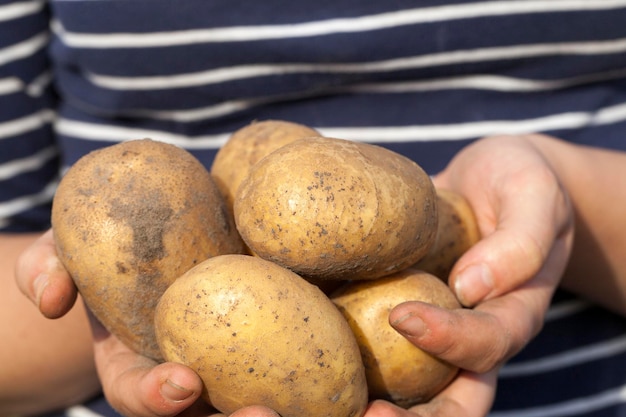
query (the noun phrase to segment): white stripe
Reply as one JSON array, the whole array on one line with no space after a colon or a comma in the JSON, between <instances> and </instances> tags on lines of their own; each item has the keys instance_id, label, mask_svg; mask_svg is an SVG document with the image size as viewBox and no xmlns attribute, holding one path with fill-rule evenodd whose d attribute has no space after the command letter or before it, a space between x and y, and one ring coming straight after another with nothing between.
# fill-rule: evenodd
<instances>
[{"instance_id":1,"label":"white stripe","mask_svg":"<svg viewBox=\"0 0 626 417\"><path fill-rule=\"evenodd\" d=\"M626 68L568 78L543 80L519 78L495 75L473 75L444 78L437 78L429 80L387 83L383 82L379 83L356 85L344 89L355 92L378 93L397 93L427 91L435 91L451 89L474 89L490 91L511 92L538 92L562 89L594 82L608 81L626 77Z\"/></svg>"},{"instance_id":2,"label":"white stripe","mask_svg":"<svg viewBox=\"0 0 626 417\"><path fill-rule=\"evenodd\" d=\"M25 92L32 97L37 97L41 96L46 87L47 87L51 84L53 77L52 71L46 70L32 81L29 85L25 86L23 82L19 78L11 77L0 79L0 95L6 95L13 94L24 91Z\"/></svg>"},{"instance_id":3,"label":"white stripe","mask_svg":"<svg viewBox=\"0 0 626 417\"><path fill-rule=\"evenodd\" d=\"M553 55L594 55L618 53L626 51L626 38L604 41L535 44L484 48L429 54L388 60L358 63L319 64L315 63L299 64L259 64L228 67L198 72L162 76L128 77L112 76L86 72L86 77L94 84L100 87L117 90L152 90L181 88L220 83L243 79L285 74L310 73L365 73L386 72L453 64L509 59L515 59Z\"/></svg>"},{"instance_id":4,"label":"white stripe","mask_svg":"<svg viewBox=\"0 0 626 417\"><path fill-rule=\"evenodd\" d=\"M8 77L6 78L0 79L0 95L7 95L16 93L23 90L23 83L18 78L12 77Z\"/></svg>"},{"instance_id":5,"label":"white stripe","mask_svg":"<svg viewBox=\"0 0 626 417\"><path fill-rule=\"evenodd\" d=\"M188 149L217 149L225 143L230 134L208 135L192 137L161 131L137 128L127 128L125 127L82 122L60 118L55 125L56 131L61 134L80 139L95 141L116 142L145 138L149 138L173 144Z\"/></svg>"},{"instance_id":6,"label":"white stripe","mask_svg":"<svg viewBox=\"0 0 626 417\"><path fill-rule=\"evenodd\" d=\"M55 181L48 184L41 192L7 201L0 203L0 218L6 218L27 210L32 208L40 204L50 202L54 195L58 182L59 181Z\"/></svg>"},{"instance_id":7,"label":"white stripe","mask_svg":"<svg viewBox=\"0 0 626 417\"><path fill-rule=\"evenodd\" d=\"M626 77L625 69L576 77L554 80L538 80L489 75L477 75L436 79L426 81L390 82L360 84L326 89L323 94L353 93L386 94L431 91L439 91L447 89L478 89L490 91L527 93L537 91L549 91L594 82L606 81ZM258 106L295 99L301 99L320 94L316 92L309 94L304 92L290 95L279 95L268 98L250 99L225 101L215 105L198 108L179 110L151 110L145 109L127 110L124 115L128 116L173 121L186 123L206 120L232 114Z\"/></svg>"},{"instance_id":8,"label":"white stripe","mask_svg":"<svg viewBox=\"0 0 626 417\"><path fill-rule=\"evenodd\" d=\"M28 157L12 160L4 164L0 164L0 180L4 180L8 178L16 176L26 172L37 170L51 159L59 154L54 146L50 146L41 150L38 152Z\"/></svg>"},{"instance_id":9,"label":"white stripe","mask_svg":"<svg viewBox=\"0 0 626 417\"><path fill-rule=\"evenodd\" d=\"M548 372L598 360L626 352L626 336L621 336L616 338L570 350L538 359L507 364L500 371L499 378L511 378L532 375L540 373Z\"/></svg>"},{"instance_id":10,"label":"white stripe","mask_svg":"<svg viewBox=\"0 0 626 417\"><path fill-rule=\"evenodd\" d=\"M585 310L592 306L590 302L583 300L569 300L571 301L563 302L551 306L547 313L545 317L545 321L548 322L553 321L573 315Z\"/></svg>"},{"instance_id":11,"label":"white stripe","mask_svg":"<svg viewBox=\"0 0 626 417\"><path fill-rule=\"evenodd\" d=\"M65 410L66 417L106 417L84 406L74 406Z\"/></svg>"},{"instance_id":12,"label":"white stripe","mask_svg":"<svg viewBox=\"0 0 626 417\"><path fill-rule=\"evenodd\" d=\"M521 1L492 1L411 9L352 18L341 18L311 22L274 25L243 26L200 30L142 33L87 34L66 31L58 21L53 22L52 28L67 45L79 48L135 48L158 47L200 43L252 41L265 39L290 38L325 35L337 33L362 32L406 25L448 20L474 18L488 16L528 13L542 13L560 11L601 10L618 8L626 6L626 0L573 0L533 1L523 0Z\"/></svg>"},{"instance_id":13,"label":"white stripe","mask_svg":"<svg viewBox=\"0 0 626 417\"><path fill-rule=\"evenodd\" d=\"M281 96L279 99L275 97L271 99L237 100L226 101L216 105L199 108L184 110L129 110L124 113L125 116L174 121L184 123L195 122L224 116L239 112L253 107L258 106L272 102L283 101L285 97Z\"/></svg>"},{"instance_id":14,"label":"white stripe","mask_svg":"<svg viewBox=\"0 0 626 417\"><path fill-rule=\"evenodd\" d=\"M597 394L552 404L523 409L518 409L503 411L496 411L489 414L488 417L561 417L581 415L597 410L626 402L626 385L612 390L608 390ZM563 384L576 383L571 381L562 381Z\"/></svg>"},{"instance_id":15,"label":"white stripe","mask_svg":"<svg viewBox=\"0 0 626 417\"><path fill-rule=\"evenodd\" d=\"M319 128L320 132L327 136L369 142L400 142L471 139L484 136L502 134L523 134L541 132L560 129L572 129L590 125L600 125L620 122L626 120L626 103L600 109L595 112L573 112L551 115L533 119L517 120L488 121L440 125L420 125L387 127L345 128Z\"/></svg>"},{"instance_id":16,"label":"white stripe","mask_svg":"<svg viewBox=\"0 0 626 417\"><path fill-rule=\"evenodd\" d=\"M36 113L16 119L1 123L0 124L0 140L9 137L36 130L52 122L54 118L55 114L52 110L44 109Z\"/></svg>"},{"instance_id":17,"label":"white stripe","mask_svg":"<svg viewBox=\"0 0 626 417\"><path fill-rule=\"evenodd\" d=\"M25 90L27 94L33 97L38 97L42 95L44 90L52 83L54 75L51 70L46 70L29 83Z\"/></svg>"},{"instance_id":18,"label":"white stripe","mask_svg":"<svg viewBox=\"0 0 626 417\"><path fill-rule=\"evenodd\" d=\"M0 66L32 55L45 46L49 38L49 34L44 32L18 43L0 49Z\"/></svg>"},{"instance_id":19,"label":"white stripe","mask_svg":"<svg viewBox=\"0 0 626 417\"><path fill-rule=\"evenodd\" d=\"M16 19L22 17L36 13L42 9L44 5L44 1L25 1L21 2L14 2L10 4L0 6L0 22L5 21Z\"/></svg>"},{"instance_id":20,"label":"white stripe","mask_svg":"<svg viewBox=\"0 0 626 417\"><path fill-rule=\"evenodd\" d=\"M626 120L626 103L601 109L595 112L574 112L551 115L533 119L491 121L438 125L423 125L376 127L316 127L320 133L326 136L365 142L418 142L474 139L472 138L500 134L525 134L560 129L569 129L592 125L600 125L620 122ZM222 146L228 138L230 134L208 135L193 137L160 131L83 122L62 118L55 124L58 133L79 139L112 142L122 141L146 137L171 143L189 149L216 149Z\"/></svg>"}]
</instances>

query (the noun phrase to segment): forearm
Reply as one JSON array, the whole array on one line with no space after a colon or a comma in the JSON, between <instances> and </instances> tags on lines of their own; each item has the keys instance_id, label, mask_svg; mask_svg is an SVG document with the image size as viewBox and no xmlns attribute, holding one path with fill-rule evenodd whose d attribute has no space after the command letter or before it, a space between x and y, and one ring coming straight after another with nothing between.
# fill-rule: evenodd
<instances>
[{"instance_id":1,"label":"forearm","mask_svg":"<svg viewBox=\"0 0 626 417\"><path fill-rule=\"evenodd\" d=\"M38 413L60 407L78 403L97 392L99 387L93 361L91 335L88 323L81 304L74 307L70 313L58 320L45 319L38 310L18 289L14 277L15 262L19 254L39 236L35 234L21 235L0 235L0 327L3 342L0 346L0 416Z\"/></svg>"},{"instance_id":2,"label":"forearm","mask_svg":"<svg viewBox=\"0 0 626 417\"><path fill-rule=\"evenodd\" d=\"M568 191L575 214L576 230L573 251L566 271L561 286L626 316L626 218L623 211L626 206L626 153L574 145L561 141L538 136L531 139L547 158L559 176L563 185Z\"/></svg>"}]
</instances>

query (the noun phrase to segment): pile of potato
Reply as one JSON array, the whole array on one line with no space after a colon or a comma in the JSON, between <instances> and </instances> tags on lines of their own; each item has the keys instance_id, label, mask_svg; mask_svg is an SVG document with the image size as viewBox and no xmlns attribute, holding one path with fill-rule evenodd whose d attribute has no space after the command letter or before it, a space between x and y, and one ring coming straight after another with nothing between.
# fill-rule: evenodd
<instances>
[{"instance_id":1,"label":"pile of potato","mask_svg":"<svg viewBox=\"0 0 626 417\"><path fill-rule=\"evenodd\" d=\"M383 147L322 136L312 128L283 121L264 121L251 124L234 133L218 153L209 173L192 155L179 147L147 139L130 141L97 150L81 158L64 176L53 201L52 222L59 257L73 278L85 302L102 324L131 348L155 360L180 362L195 370L205 382L204 399L226 415L246 405L260 404L273 408L283 417L361 417L369 399L384 398L404 407L429 400L454 379L458 369L416 348L388 325L388 312L402 301L417 300L453 309L461 307L444 281L456 259L479 238L471 210L460 196L445 190L436 190L427 174L416 163Z\"/></svg>"}]
</instances>

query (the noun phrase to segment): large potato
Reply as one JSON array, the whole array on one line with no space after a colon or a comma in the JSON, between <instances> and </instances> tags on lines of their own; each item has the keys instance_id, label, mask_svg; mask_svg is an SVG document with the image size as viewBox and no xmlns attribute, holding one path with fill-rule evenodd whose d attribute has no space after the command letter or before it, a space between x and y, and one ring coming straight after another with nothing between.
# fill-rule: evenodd
<instances>
[{"instance_id":1,"label":"large potato","mask_svg":"<svg viewBox=\"0 0 626 417\"><path fill-rule=\"evenodd\" d=\"M433 274L446 281L456 261L472 246L480 239L480 232L472 209L466 199L461 195L451 190L445 189L437 189L438 205L438 225L435 242L426 256L416 263L413 267Z\"/></svg>"},{"instance_id":2,"label":"large potato","mask_svg":"<svg viewBox=\"0 0 626 417\"><path fill-rule=\"evenodd\" d=\"M356 274L363 279L374 279L403 269L415 263L427 253L435 237L437 225L437 210L435 189L428 175L414 162L394 152L378 146L338 139L318 137L297 140L278 149L256 163L238 189L234 206L234 216L239 231L247 245L255 254L292 270L303 276L315 279L344 279Z\"/></svg>"},{"instance_id":3,"label":"large potato","mask_svg":"<svg viewBox=\"0 0 626 417\"><path fill-rule=\"evenodd\" d=\"M275 410L283 417L359 417L364 411L368 398L363 366L356 341L346 321L333 304L318 288L287 269L257 257L242 255L225 255L211 258L190 270L167 289L157 307L155 325L158 341L165 359L185 364L197 372L205 383L204 398L221 412L229 414L246 405L265 405Z\"/></svg>"},{"instance_id":4,"label":"large potato","mask_svg":"<svg viewBox=\"0 0 626 417\"><path fill-rule=\"evenodd\" d=\"M206 169L188 152L175 146L152 140L136 140L113 145L85 155L71 167L61 181L53 201L52 222L58 255L75 282L87 305L104 326L137 352L159 360L160 355L154 334L153 317L157 301L167 286L190 268L211 256L227 253L242 253L244 247L222 197Z\"/></svg>"},{"instance_id":5,"label":"large potato","mask_svg":"<svg viewBox=\"0 0 626 417\"><path fill-rule=\"evenodd\" d=\"M372 281L356 281L345 284L332 294L331 298L347 319L356 337L362 353L370 395L374 399L386 399L404 407L427 401L449 384L458 371L457 367L443 361L419 349L402 336L389 324L388 317L393 307L405 301L416 300L446 308L453 309L461 307L451 290L438 278L425 272L410 268L381 279Z\"/></svg>"},{"instance_id":6,"label":"large potato","mask_svg":"<svg viewBox=\"0 0 626 417\"><path fill-rule=\"evenodd\" d=\"M301 138L319 136L317 131L304 125L281 120L266 120L253 122L234 132L225 144L217 152L210 171L231 210L234 203L234 196L238 187L248 174L252 166L262 158L276 149Z\"/></svg>"}]
</instances>

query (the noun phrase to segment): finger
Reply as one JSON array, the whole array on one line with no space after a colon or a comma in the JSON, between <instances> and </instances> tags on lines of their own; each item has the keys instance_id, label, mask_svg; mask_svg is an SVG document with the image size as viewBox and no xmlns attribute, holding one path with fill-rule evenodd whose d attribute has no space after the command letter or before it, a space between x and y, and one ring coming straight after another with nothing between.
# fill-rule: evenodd
<instances>
[{"instance_id":1,"label":"finger","mask_svg":"<svg viewBox=\"0 0 626 417\"><path fill-rule=\"evenodd\" d=\"M387 401L377 400L370 403L363 417L483 417L487 415L493 404L496 390L497 370L484 374L476 374L462 370L451 384L443 390L434 398L427 403L417 405L405 410Z\"/></svg>"},{"instance_id":2,"label":"finger","mask_svg":"<svg viewBox=\"0 0 626 417\"><path fill-rule=\"evenodd\" d=\"M460 416L469 417L483 417L487 415L493 404L496 390L497 376L497 369L484 374L476 374L466 371L462 371L452 383L429 402L409 409L413 414L422 417L456 417Z\"/></svg>"},{"instance_id":3,"label":"finger","mask_svg":"<svg viewBox=\"0 0 626 417\"><path fill-rule=\"evenodd\" d=\"M478 372L484 372L489 370L515 349L513 341L503 320L490 314L473 310L455 310L451 311L419 302L406 302L393 309L390 315L390 322L402 335L419 348L443 360L462 368ZM529 330L523 330L524 334Z\"/></svg>"},{"instance_id":4,"label":"finger","mask_svg":"<svg viewBox=\"0 0 626 417\"><path fill-rule=\"evenodd\" d=\"M203 385L198 375L186 366L169 362L159 364L134 352L121 343L115 336L108 334L100 324L94 321L93 326L95 343L94 350L98 372L102 383L104 392L111 405L123 415L138 417L159 416L173 416L184 412L188 415L202 411L199 415L207 415L212 409L200 397Z\"/></svg>"},{"instance_id":5,"label":"finger","mask_svg":"<svg viewBox=\"0 0 626 417\"><path fill-rule=\"evenodd\" d=\"M71 278L57 257L52 230L48 230L23 252L17 260L15 274L18 287L32 302L36 304L43 315L49 318L57 318L62 316L70 310L74 304L77 297L77 290Z\"/></svg>"},{"instance_id":6,"label":"finger","mask_svg":"<svg viewBox=\"0 0 626 417\"><path fill-rule=\"evenodd\" d=\"M229 416L232 417L280 417L277 412L267 407L261 406L248 406L236 411Z\"/></svg>"},{"instance_id":7,"label":"finger","mask_svg":"<svg viewBox=\"0 0 626 417\"><path fill-rule=\"evenodd\" d=\"M475 213L483 238L460 258L450 274L449 283L464 306L472 306L485 299L492 298L509 291L525 282L538 273L557 240L573 234L573 217L568 198L554 173L542 156L525 142L498 138L500 142L509 143L508 147L498 147L502 151L484 160L479 159L486 153L481 150L494 141L484 141L467 152L456 165L445 171L435 180L437 184L458 189L467 198ZM469 170L474 174L462 176L456 170L463 172ZM566 261L567 250L561 258L563 267ZM523 146L526 152L514 152Z\"/></svg>"},{"instance_id":8,"label":"finger","mask_svg":"<svg viewBox=\"0 0 626 417\"><path fill-rule=\"evenodd\" d=\"M529 283L515 291L495 299L486 301L473 309L464 309L448 310L425 303L413 301L403 303L395 307L390 313L389 320L391 325L416 346L442 359L465 369L480 373L490 371L521 350L541 329L552 292L552 287L537 280Z\"/></svg>"},{"instance_id":9,"label":"finger","mask_svg":"<svg viewBox=\"0 0 626 417\"><path fill-rule=\"evenodd\" d=\"M416 417L416 414L395 405L389 402L381 400L375 400L370 403L367 408L363 416L364 417Z\"/></svg>"},{"instance_id":10,"label":"finger","mask_svg":"<svg viewBox=\"0 0 626 417\"><path fill-rule=\"evenodd\" d=\"M451 311L420 302L406 302L397 306L390 312L389 321L392 326L418 347L462 368L478 372L485 372L497 367L518 352L540 331L555 288L555 282L560 275L555 264L561 265L564 249L556 248L551 254L541 270L534 278L510 293L483 302L473 309L460 309ZM556 246L567 246L572 244L566 239L560 239Z\"/></svg>"},{"instance_id":11,"label":"finger","mask_svg":"<svg viewBox=\"0 0 626 417\"><path fill-rule=\"evenodd\" d=\"M174 363L165 363L154 366L154 364L138 364L136 358L118 356L108 362L109 368L100 372L104 391L107 398L115 409L124 415L140 417L145 416L173 416L181 413L198 401L201 391L201 384L194 373L190 369Z\"/></svg>"},{"instance_id":12,"label":"finger","mask_svg":"<svg viewBox=\"0 0 626 417\"><path fill-rule=\"evenodd\" d=\"M560 239L570 240L573 235L573 223L565 194L553 180L549 186L546 182L536 178L528 181L542 182L541 190L529 190L513 197L504 196L494 230L483 234L484 238L471 248L460 259L452 270L449 282L461 302L466 306L472 306L484 299L492 298L509 291L527 281L538 273L555 247L555 243ZM570 249L562 245L556 259L560 260L559 272L563 272Z\"/></svg>"}]
</instances>

